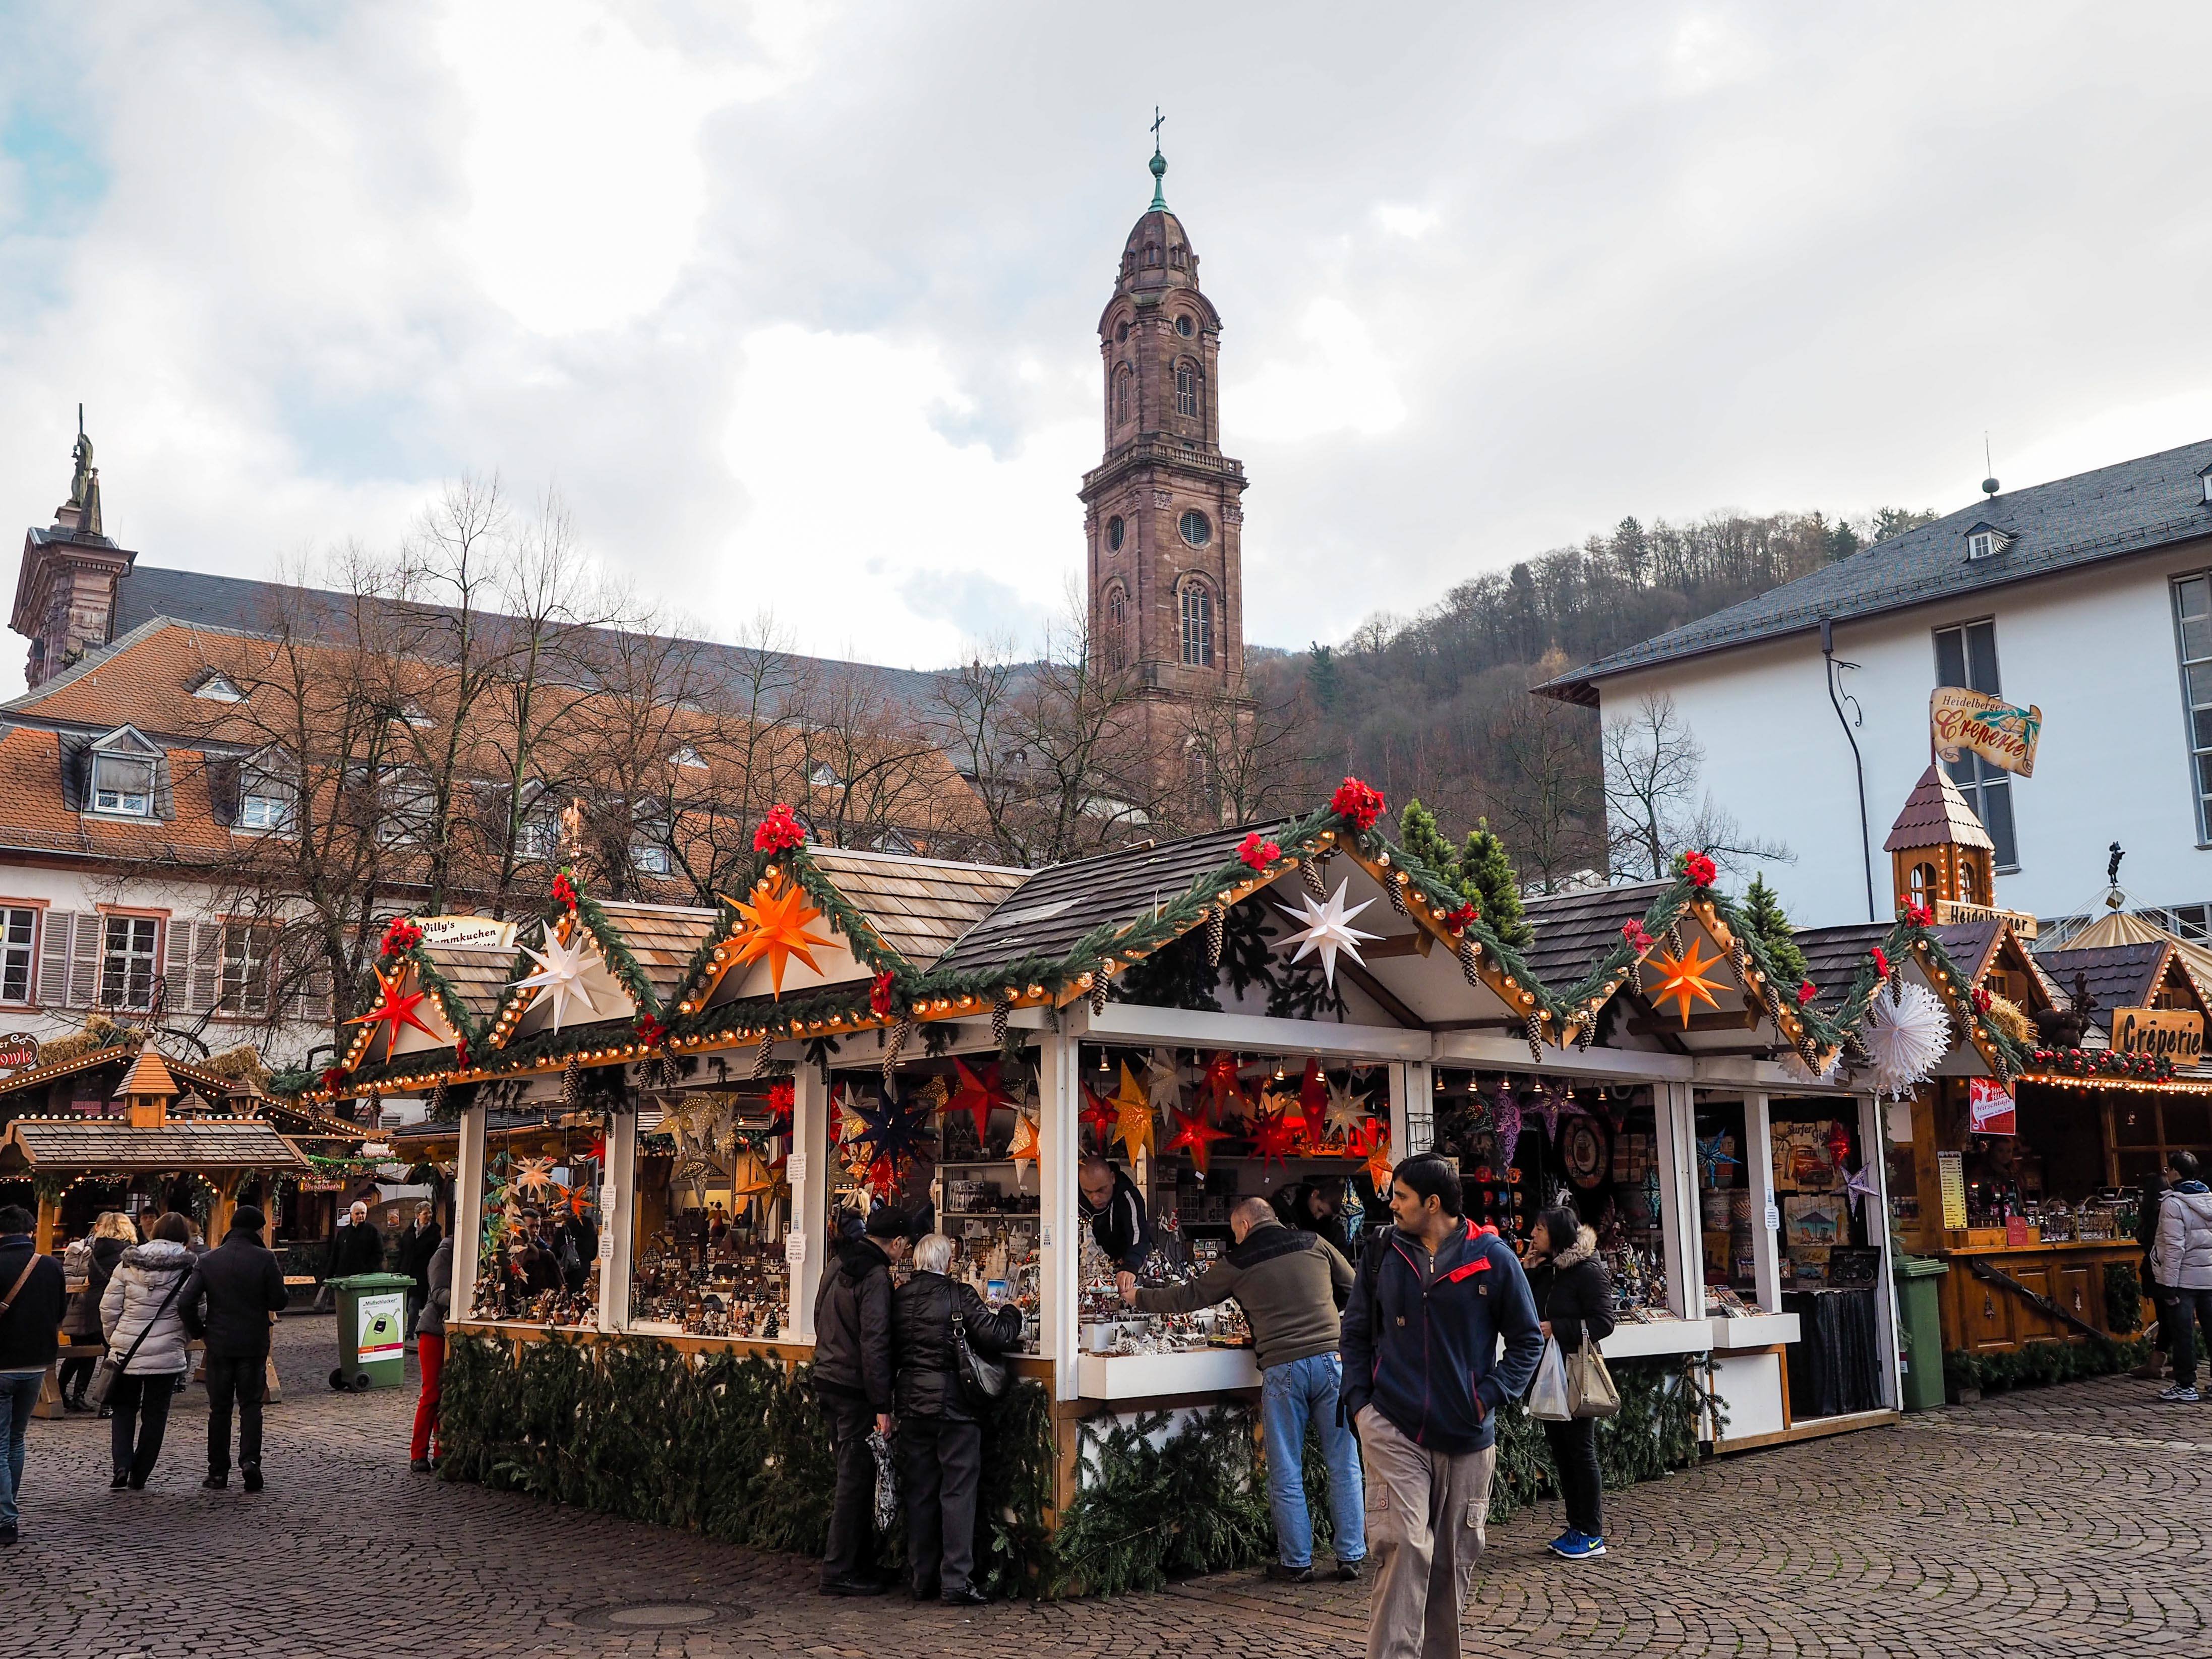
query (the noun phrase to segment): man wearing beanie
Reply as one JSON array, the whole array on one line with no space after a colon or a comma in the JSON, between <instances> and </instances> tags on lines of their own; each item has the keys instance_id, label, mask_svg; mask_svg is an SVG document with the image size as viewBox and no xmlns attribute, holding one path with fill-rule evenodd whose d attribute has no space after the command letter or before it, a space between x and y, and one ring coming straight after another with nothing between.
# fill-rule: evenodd
<instances>
[{"instance_id":1,"label":"man wearing beanie","mask_svg":"<svg viewBox=\"0 0 2212 1659\"><path fill-rule=\"evenodd\" d=\"M261 1239L265 1219L260 1209L249 1205L238 1207L222 1245L201 1256L179 1300L188 1330L205 1341L204 1374L210 1401L207 1489L222 1489L228 1484L232 1406L235 1399L240 1423L239 1461L246 1492L261 1491L262 1410L273 1316L285 1308L287 1295L281 1263Z\"/></svg>"},{"instance_id":2,"label":"man wearing beanie","mask_svg":"<svg viewBox=\"0 0 2212 1659\"><path fill-rule=\"evenodd\" d=\"M860 1237L838 1243L836 1266L825 1265L815 1310L814 1391L828 1420L836 1471L832 1511L820 1582L822 1594L840 1596L877 1595L884 1589L873 1560L875 1464L868 1440L871 1430L890 1435L893 1400L890 1268L908 1255L909 1216L901 1208L883 1205L868 1215Z\"/></svg>"}]
</instances>

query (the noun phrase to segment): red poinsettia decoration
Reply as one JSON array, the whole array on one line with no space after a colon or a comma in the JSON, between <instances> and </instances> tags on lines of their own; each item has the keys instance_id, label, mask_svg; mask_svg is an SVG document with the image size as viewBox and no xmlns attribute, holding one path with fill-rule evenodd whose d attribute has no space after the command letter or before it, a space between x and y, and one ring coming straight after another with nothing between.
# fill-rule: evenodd
<instances>
[{"instance_id":1,"label":"red poinsettia decoration","mask_svg":"<svg viewBox=\"0 0 2212 1659\"><path fill-rule=\"evenodd\" d=\"M878 974L870 984L870 1006L872 1014L878 1018L888 1018L893 1011L894 973L887 969Z\"/></svg>"},{"instance_id":2,"label":"red poinsettia decoration","mask_svg":"<svg viewBox=\"0 0 2212 1659\"><path fill-rule=\"evenodd\" d=\"M1876 968L1878 977L1886 980L1891 971L1889 961L1884 950L1879 946L1873 946L1870 951L1870 956Z\"/></svg>"},{"instance_id":3,"label":"red poinsettia decoration","mask_svg":"<svg viewBox=\"0 0 2212 1659\"><path fill-rule=\"evenodd\" d=\"M780 1133L791 1129L795 1109L795 1085L787 1079L773 1084L769 1091L768 1103L774 1129Z\"/></svg>"},{"instance_id":4,"label":"red poinsettia decoration","mask_svg":"<svg viewBox=\"0 0 2212 1659\"><path fill-rule=\"evenodd\" d=\"M1811 981L1808 980L1801 983L1796 994L1796 1000L1801 1006L1811 1003L1817 994L1817 989Z\"/></svg>"},{"instance_id":5,"label":"red poinsettia decoration","mask_svg":"<svg viewBox=\"0 0 2212 1659\"><path fill-rule=\"evenodd\" d=\"M757 827L752 844L756 852L775 854L798 846L806 839L806 831L787 805L779 803L771 809Z\"/></svg>"},{"instance_id":6,"label":"red poinsettia decoration","mask_svg":"<svg viewBox=\"0 0 2212 1659\"><path fill-rule=\"evenodd\" d=\"M1650 950L1656 940L1639 921L1632 920L1622 925L1621 933L1622 938L1632 951L1640 956Z\"/></svg>"},{"instance_id":7,"label":"red poinsettia decoration","mask_svg":"<svg viewBox=\"0 0 2212 1659\"><path fill-rule=\"evenodd\" d=\"M647 1047L657 1047L666 1038L668 1028L663 1022L649 1013L641 1012L635 1020L634 1026L637 1037Z\"/></svg>"},{"instance_id":8,"label":"red poinsettia decoration","mask_svg":"<svg viewBox=\"0 0 2212 1659\"><path fill-rule=\"evenodd\" d=\"M1992 1006L1993 999L1991 992L1986 988L1978 987L1972 993L1972 1003L1977 1011L1985 1014L1989 1012Z\"/></svg>"},{"instance_id":9,"label":"red poinsettia decoration","mask_svg":"<svg viewBox=\"0 0 2212 1659\"><path fill-rule=\"evenodd\" d=\"M1330 805L1333 811L1350 820L1362 831L1370 830L1385 808L1386 803L1382 793L1354 777L1346 776L1331 798Z\"/></svg>"},{"instance_id":10,"label":"red poinsettia decoration","mask_svg":"<svg viewBox=\"0 0 2212 1659\"><path fill-rule=\"evenodd\" d=\"M319 1085L326 1091L334 1091L343 1082L346 1073L343 1067L334 1066L323 1069L319 1076Z\"/></svg>"},{"instance_id":11,"label":"red poinsettia decoration","mask_svg":"<svg viewBox=\"0 0 2212 1659\"><path fill-rule=\"evenodd\" d=\"M1930 927L1935 923L1935 914L1931 906L1924 902L1909 901L1900 908L1904 919L1914 926Z\"/></svg>"},{"instance_id":12,"label":"red poinsettia decoration","mask_svg":"<svg viewBox=\"0 0 2212 1659\"><path fill-rule=\"evenodd\" d=\"M407 917L393 917L387 925L380 944L380 957L388 957L417 947L422 940L422 930Z\"/></svg>"},{"instance_id":13,"label":"red poinsettia decoration","mask_svg":"<svg viewBox=\"0 0 2212 1659\"><path fill-rule=\"evenodd\" d=\"M1443 917L1444 924L1453 929L1461 931L1480 917L1480 909L1472 901L1465 901Z\"/></svg>"},{"instance_id":14,"label":"red poinsettia decoration","mask_svg":"<svg viewBox=\"0 0 2212 1659\"><path fill-rule=\"evenodd\" d=\"M577 910L579 901L577 891L567 872L557 872L552 883L551 894L555 900L569 912Z\"/></svg>"},{"instance_id":15,"label":"red poinsettia decoration","mask_svg":"<svg viewBox=\"0 0 2212 1659\"><path fill-rule=\"evenodd\" d=\"M1683 872L1695 888L1709 889L1717 878L1717 870L1714 860L1704 852L1694 850L1685 853L1683 859Z\"/></svg>"},{"instance_id":16,"label":"red poinsettia decoration","mask_svg":"<svg viewBox=\"0 0 2212 1659\"><path fill-rule=\"evenodd\" d=\"M1256 872L1262 871L1282 856L1279 844L1272 840L1264 840L1258 831L1249 833L1239 847L1237 856L1243 864Z\"/></svg>"}]
</instances>

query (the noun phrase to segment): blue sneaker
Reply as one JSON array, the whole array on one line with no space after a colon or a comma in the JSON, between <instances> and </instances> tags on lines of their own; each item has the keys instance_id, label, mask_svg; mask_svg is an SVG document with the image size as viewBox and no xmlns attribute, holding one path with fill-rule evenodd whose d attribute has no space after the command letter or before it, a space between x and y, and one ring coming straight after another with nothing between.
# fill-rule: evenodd
<instances>
[{"instance_id":1,"label":"blue sneaker","mask_svg":"<svg viewBox=\"0 0 2212 1659\"><path fill-rule=\"evenodd\" d=\"M1555 1553L1566 1559L1583 1560L1605 1556L1607 1552L1603 1538L1571 1531L1549 1547Z\"/></svg>"},{"instance_id":2,"label":"blue sneaker","mask_svg":"<svg viewBox=\"0 0 2212 1659\"><path fill-rule=\"evenodd\" d=\"M1563 1555L1566 1554L1569 1548L1578 1541L1582 1535L1577 1529L1571 1527L1545 1547L1553 1553Z\"/></svg>"}]
</instances>

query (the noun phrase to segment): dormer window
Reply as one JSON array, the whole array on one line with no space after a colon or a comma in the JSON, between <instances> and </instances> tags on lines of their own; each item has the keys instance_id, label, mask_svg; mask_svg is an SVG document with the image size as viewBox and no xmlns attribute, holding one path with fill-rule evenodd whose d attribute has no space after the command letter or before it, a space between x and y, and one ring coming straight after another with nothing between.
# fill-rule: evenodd
<instances>
[{"instance_id":1,"label":"dormer window","mask_svg":"<svg viewBox=\"0 0 2212 1659\"><path fill-rule=\"evenodd\" d=\"M155 768L153 760L134 756L101 753L93 757L94 805L98 812L149 818L154 813Z\"/></svg>"},{"instance_id":2,"label":"dormer window","mask_svg":"<svg viewBox=\"0 0 2212 1659\"><path fill-rule=\"evenodd\" d=\"M696 747L687 744L679 747L670 757L670 763L676 767L696 769L705 769L708 763Z\"/></svg>"},{"instance_id":3,"label":"dormer window","mask_svg":"<svg viewBox=\"0 0 2212 1659\"><path fill-rule=\"evenodd\" d=\"M2005 532L1985 524L1977 524L1966 532L1966 556L1970 562L1988 558L2003 551L2014 538Z\"/></svg>"},{"instance_id":4,"label":"dormer window","mask_svg":"<svg viewBox=\"0 0 2212 1659\"><path fill-rule=\"evenodd\" d=\"M806 775L808 782L812 787L827 789L841 787L842 781L834 767L825 761L815 760L809 763Z\"/></svg>"},{"instance_id":5,"label":"dormer window","mask_svg":"<svg viewBox=\"0 0 2212 1659\"><path fill-rule=\"evenodd\" d=\"M2203 502L2212 506L2212 465L2200 470L2199 476Z\"/></svg>"},{"instance_id":6,"label":"dormer window","mask_svg":"<svg viewBox=\"0 0 2212 1659\"><path fill-rule=\"evenodd\" d=\"M222 702L238 702L245 700L245 695L228 676L216 672L209 673L191 691L191 695L198 698Z\"/></svg>"}]
</instances>

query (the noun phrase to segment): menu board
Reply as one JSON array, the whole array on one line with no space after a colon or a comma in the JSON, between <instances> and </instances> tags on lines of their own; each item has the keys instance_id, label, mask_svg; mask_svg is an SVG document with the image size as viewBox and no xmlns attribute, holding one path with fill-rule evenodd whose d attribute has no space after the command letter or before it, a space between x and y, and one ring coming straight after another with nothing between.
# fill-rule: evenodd
<instances>
[{"instance_id":1,"label":"menu board","mask_svg":"<svg viewBox=\"0 0 2212 1659\"><path fill-rule=\"evenodd\" d=\"M1963 1230L1968 1226L1962 1153L1954 1151L1937 1152L1942 1221L1945 1229Z\"/></svg>"}]
</instances>

